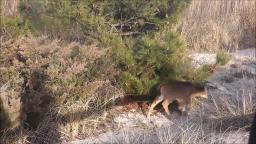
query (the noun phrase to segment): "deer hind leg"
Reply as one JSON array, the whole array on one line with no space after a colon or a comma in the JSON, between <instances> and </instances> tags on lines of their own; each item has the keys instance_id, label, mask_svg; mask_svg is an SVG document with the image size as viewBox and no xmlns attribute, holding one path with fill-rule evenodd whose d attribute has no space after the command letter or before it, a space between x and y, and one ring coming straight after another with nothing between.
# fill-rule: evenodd
<instances>
[{"instance_id":1,"label":"deer hind leg","mask_svg":"<svg viewBox=\"0 0 256 144\"><path fill-rule=\"evenodd\" d=\"M165 99L163 103L162 104L162 105L164 109L168 116L169 114L170 116L170 112L168 107L169 105L173 100L171 99Z\"/></svg>"},{"instance_id":2,"label":"deer hind leg","mask_svg":"<svg viewBox=\"0 0 256 144\"><path fill-rule=\"evenodd\" d=\"M190 114L192 103L191 97L189 98L185 101L185 105L187 105L185 107L186 115L190 115Z\"/></svg>"},{"instance_id":3,"label":"deer hind leg","mask_svg":"<svg viewBox=\"0 0 256 144\"><path fill-rule=\"evenodd\" d=\"M148 117L149 117L153 110L155 106L164 100L164 96L161 95L157 97L156 98L151 105L151 106L148 113Z\"/></svg>"}]
</instances>

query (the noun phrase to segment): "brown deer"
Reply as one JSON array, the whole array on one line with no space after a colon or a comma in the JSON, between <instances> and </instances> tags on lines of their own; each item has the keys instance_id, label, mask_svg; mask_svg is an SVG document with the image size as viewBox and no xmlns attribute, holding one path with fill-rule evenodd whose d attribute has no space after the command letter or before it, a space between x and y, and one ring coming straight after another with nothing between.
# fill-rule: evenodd
<instances>
[{"instance_id":1,"label":"brown deer","mask_svg":"<svg viewBox=\"0 0 256 144\"><path fill-rule=\"evenodd\" d=\"M178 101L179 105L179 109L183 112L185 111L188 115L191 109L191 99L198 96L199 97L207 98L208 97L207 90L205 87L201 86L196 86L188 82L181 82L173 81L171 82L170 82L160 85L160 95L156 97L151 106L148 113L148 117L149 117L153 110L155 106L161 102L164 109L168 116L169 114L170 116L170 112L168 107L170 103L171 103L176 100Z\"/></svg>"}]
</instances>

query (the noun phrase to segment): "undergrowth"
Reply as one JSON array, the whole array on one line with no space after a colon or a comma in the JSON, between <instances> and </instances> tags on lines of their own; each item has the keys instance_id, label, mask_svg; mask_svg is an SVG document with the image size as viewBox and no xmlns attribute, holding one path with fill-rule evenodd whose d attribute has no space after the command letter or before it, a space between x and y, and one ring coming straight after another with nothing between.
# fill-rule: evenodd
<instances>
[{"instance_id":1,"label":"undergrowth","mask_svg":"<svg viewBox=\"0 0 256 144\"><path fill-rule=\"evenodd\" d=\"M126 94L143 95L148 95L153 88L159 83L170 80L189 81L200 85L210 76L210 69L207 65L197 70L193 68L187 55L185 43L173 29L173 24L177 21L179 14L188 4L188 0L167 0L159 1L153 0L147 1L135 0L131 1L127 0L123 1L113 0L99 1L95 0L85 1L55 0L51 1L37 0L20 0L19 15L14 18L1 17L1 35L1 41L0 66L1 110L7 113L0 118L2 122L10 122L7 127L19 128L26 134L25 141L29 143L57 143L61 138L61 132L66 134L72 132L69 136L73 138L82 133L88 134L104 123L105 119L96 116L103 113L108 107L115 104L116 99ZM9 138L4 138L3 143L8 143ZM9 131L3 131L7 137Z\"/></svg>"}]
</instances>

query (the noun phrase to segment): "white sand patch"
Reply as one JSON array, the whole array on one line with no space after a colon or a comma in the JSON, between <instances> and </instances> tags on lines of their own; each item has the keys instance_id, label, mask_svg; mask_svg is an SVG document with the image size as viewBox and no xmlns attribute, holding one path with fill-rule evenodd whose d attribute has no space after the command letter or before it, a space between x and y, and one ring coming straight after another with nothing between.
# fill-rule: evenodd
<instances>
[{"instance_id":1,"label":"white sand patch","mask_svg":"<svg viewBox=\"0 0 256 144\"><path fill-rule=\"evenodd\" d=\"M201 66L205 64L212 65L216 63L216 54L202 53L194 53L196 54L192 54L189 56L192 60L192 64L195 68L199 68Z\"/></svg>"}]
</instances>

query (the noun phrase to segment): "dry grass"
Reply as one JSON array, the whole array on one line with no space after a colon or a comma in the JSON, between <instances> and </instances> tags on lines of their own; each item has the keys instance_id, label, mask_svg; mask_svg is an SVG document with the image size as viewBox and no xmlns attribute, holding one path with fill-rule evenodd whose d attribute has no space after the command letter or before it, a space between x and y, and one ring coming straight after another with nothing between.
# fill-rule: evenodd
<instances>
[{"instance_id":1,"label":"dry grass","mask_svg":"<svg viewBox=\"0 0 256 144\"><path fill-rule=\"evenodd\" d=\"M239 144L243 143L246 144L248 139L248 132L246 132L246 128L250 126L252 119L253 112L255 111L256 105L256 99L252 95L252 91L246 92L238 92L238 95L234 96L227 95L219 96L217 98L213 98L211 102L207 102L202 105L199 109L199 111L193 112L191 116L186 118L181 119L172 121L169 126L158 128L151 130L126 130L122 131L118 134L113 135L111 143L145 143L143 144L152 143L159 143L164 144L168 143L173 144L214 144L218 143L219 144L235 143Z\"/></svg>"},{"instance_id":2,"label":"dry grass","mask_svg":"<svg viewBox=\"0 0 256 144\"><path fill-rule=\"evenodd\" d=\"M0 50L1 48L0 57L0 83L1 81L0 88L0 129L5 128L14 129L20 125L22 118L21 110L22 106L20 102L20 95L22 92L22 85L24 81L24 80L19 72L19 70L21 70L22 65L16 61L15 62L15 57L14 53L16 49L15 48L10 46L14 42L11 40L7 41L0 41ZM4 112L8 110L8 113ZM8 121L5 120L8 119Z\"/></svg>"},{"instance_id":3,"label":"dry grass","mask_svg":"<svg viewBox=\"0 0 256 144\"><path fill-rule=\"evenodd\" d=\"M244 116L252 114L255 111L256 101L251 90L246 91L244 88L243 90L239 91L237 91L237 95L233 96L227 95L223 95L217 98L212 98L214 104L215 114L217 117L228 116L232 117L239 116Z\"/></svg>"},{"instance_id":4,"label":"dry grass","mask_svg":"<svg viewBox=\"0 0 256 144\"><path fill-rule=\"evenodd\" d=\"M244 131L242 130L229 131L218 133L220 132L205 130L211 128L209 127L204 127L208 125L201 125L196 123L190 122L185 122L181 124L175 124L161 129L157 129L156 131L149 132L145 132L145 131L140 133L135 131L131 132L132 131L125 131L121 132L121 133L117 139L113 134L113 138L111 142L101 142L104 143L108 143L123 144L121 143L130 144L134 144L132 143L139 144L146 144L150 143L161 144L204 144L220 144L235 143L240 144L244 143L245 144L247 143L246 139L248 139L248 134L244 133Z\"/></svg>"},{"instance_id":5,"label":"dry grass","mask_svg":"<svg viewBox=\"0 0 256 144\"><path fill-rule=\"evenodd\" d=\"M2 16L16 16L18 11L18 8L19 0L0 0L0 5L1 3L0 10L0 18L2 18Z\"/></svg>"},{"instance_id":6,"label":"dry grass","mask_svg":"<svg viewBox=\"0 0 256 144\"><path fill-rule=\"evenodd\" d=\"M255 47L256 42L255 37L255 31L256 19L255 14L256 8L255 1L249 0L192 0L191 4L190 4L188 9L185 11L176 27L177 30L179 31L186 41L189 49L197 51L208 51L212 52L216 51L220 49L233 50L241 48Z\"/></svg>"}]
</instances>

